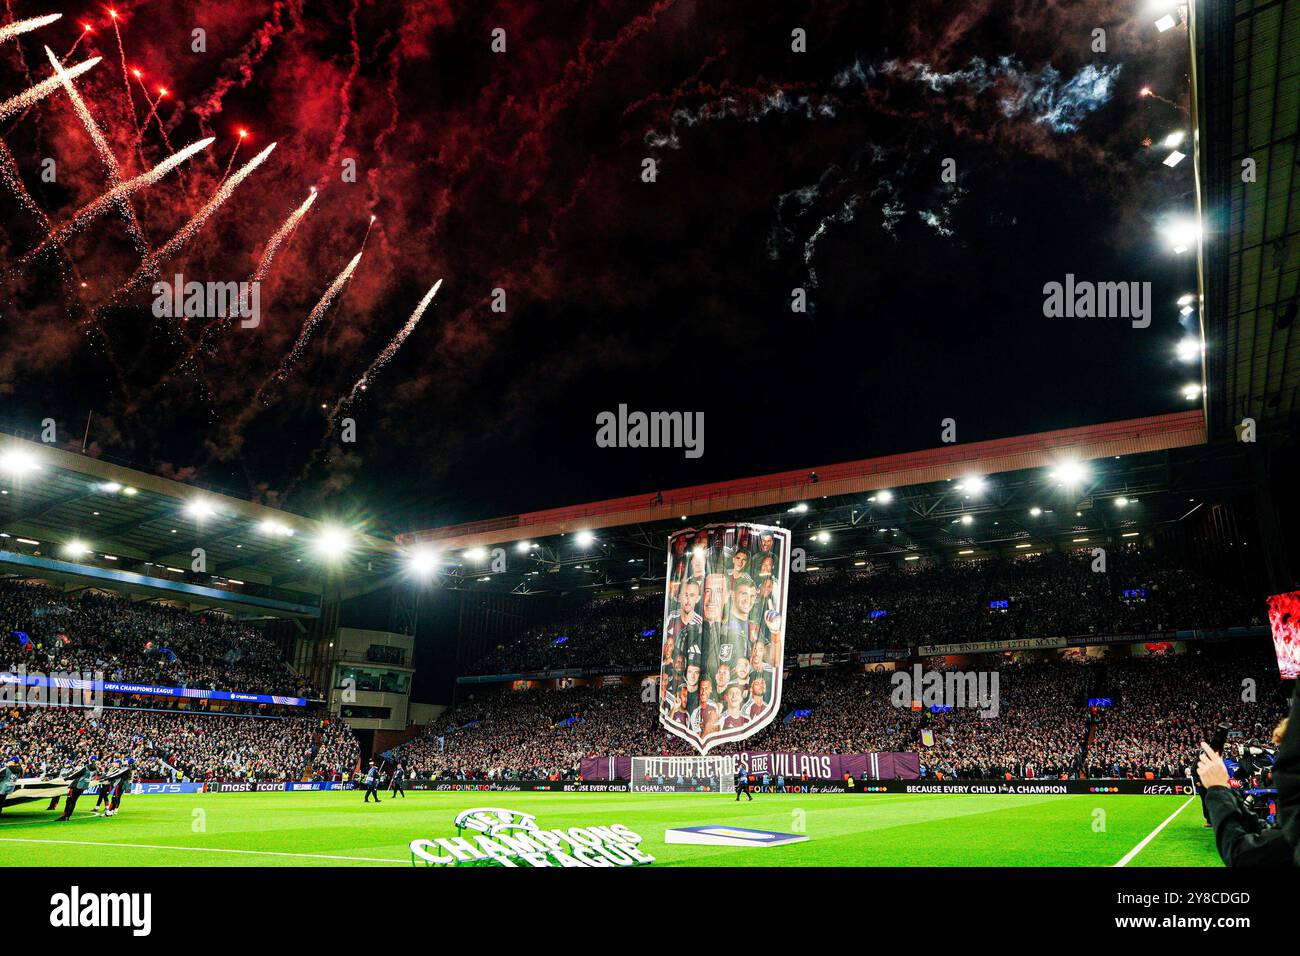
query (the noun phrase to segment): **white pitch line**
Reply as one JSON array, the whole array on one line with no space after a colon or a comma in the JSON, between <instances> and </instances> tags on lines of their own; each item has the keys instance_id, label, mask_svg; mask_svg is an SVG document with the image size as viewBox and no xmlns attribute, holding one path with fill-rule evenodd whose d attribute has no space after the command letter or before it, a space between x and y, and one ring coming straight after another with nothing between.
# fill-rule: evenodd
<instances>
[{"instance_id":1,"label":"white pitch line","mask_svg":"<svg viewBox=\"0 0 1300 956\"><path fill-rule=\"evenodd\" d=\"M302 858L369 862L410 865L410 860L403 860L335 855L296 853L279 851L263 851L206 847L180 846L84 841L0 837L0 842L30 843L153 849L276 856Z\"/></svg>"},{"instance_id":2,"label":"white pitch line","mask_svg":"<svg viewBox=\"0 0 1300 956\"><path fill-rule=\"evenodd\" d=\"M1112 867L1124 867L1188 805L1196 798L1195 793L1159 825Z\"/></svg>"}]
</instances>

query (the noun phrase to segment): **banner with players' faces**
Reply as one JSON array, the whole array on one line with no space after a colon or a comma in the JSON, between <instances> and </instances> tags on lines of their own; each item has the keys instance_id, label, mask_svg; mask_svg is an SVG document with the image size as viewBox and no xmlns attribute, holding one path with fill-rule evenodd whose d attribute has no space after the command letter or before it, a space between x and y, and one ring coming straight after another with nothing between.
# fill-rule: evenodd
<instances>
[{"instance_id":1,"label":"banner with players' faces","mask_svg":"<svg viewBox=\"0 0 1300 956\"><path fill-rule=\"evenodd\" d=\"M670 732L690 742L703 754L718 744L743 740L769 724L779 709L782 684L782 654L790 555L790 532L786 529L746 523L729 523L678 531L668 541L666 594L659 690L660 723Z\"/></svg>"}]
</instances>

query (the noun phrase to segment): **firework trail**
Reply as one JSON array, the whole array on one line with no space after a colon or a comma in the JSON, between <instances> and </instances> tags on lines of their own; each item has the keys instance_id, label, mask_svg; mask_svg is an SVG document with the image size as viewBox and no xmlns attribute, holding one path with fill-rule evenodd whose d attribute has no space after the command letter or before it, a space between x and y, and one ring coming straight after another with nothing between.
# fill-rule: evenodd
<instances>
[{"instance_id":1,"label":"firework trail","mask_svg":"<svg viewBox=\"0 0 1300 956\"><path fill-rule=\"evenodd\" d=\"M27 190L15 161L7 146L0 139L0 180L12 190L20 205L32 214L43 229L48 230L52 227L48 216ZM111 344L102 328L92 315L91 324L99 336L104 355L120 383L124 377L123 372L114 355ZM75 288L82 305L86 309L83 291L85 284L77 264L66 252L60 242L58 246L76 283Z\"/></svg>"},{"instance_id":2,"label":"firework trail","mask_svg":"<svg viewBox=\"0 0 1300 956\"><path fill-rule=\"evenodd\" d=\"M137 79L141 86L144 100L149 107L149 113L141 130L141 137L147 132L152 122L157 121L162 139L169 152L175 152L172 145L165 126L156 109L166 95L168 90L164 87L159 87L158 97L154 101L149 100L147 88L142 78L137 74Z\"/></svg>"},{"instance_id":3,"label":"firework trail","mask_svg":"<svg viewBox=\"0 0 1300 956\"><path fill-rule=\"evenodd\" d=\"M34 201L22 180L15 160L4 141L0 141L0 179L14 194L20 205L34 216L44 229L48 230L50 226L48 219L39 205Z\"/></svg>"},{"instance_id":4,"label":"firework trail","mask_svg":"<svg viewBox=\"0 0 1300 956\"><path fill-rule=\"evenodd\" d=\"M240 147L247 133L241 130L225 168L220 182L224 182L229 175L231 169Z\"/></svg>"},{"instance_id":5,"label":"firework trail","mask_svg":"<svg viewBox=\"0 0 1300 956\"><path fill-rule=\"evenodd\" d=\"M83 30L72 46L62 58L65 62L79 46L82 41L88 34L92 32L92 28L87 24L83 24Z\"/></svg>"},{"instance_id":6,"label":"firework trail","mask_svg":"<svg viewBox=\"0 0 1300 956\"><path fill-rule=\"evenodd\" d=\"M35 30L58 20L63 16L60 12L48 15L29 19L8 24L0 28L0 43L22 34Z\"/></svg>"},{"instance_id":7,"label":"firework trail","mask_svg":"<svg viewBox=\"0 0 1300 956\"><path fill-rule=\"evenodd\" d=\"M294 210L268 241L260 261L250 280L255 283L264 280L269 271L273 260L280 247L294 231L319 194L313 188L308 197L298 208ZM169 374L183 367L201 351L208 347L223 327L230 325L232 320L228 318L216 318L203 328L189 349L173 364Z\"/></svg>"},{"instance_id":8,"label":"firework trail","mask_svg":"<svg viewBox=\"0 0 1300 956\"><path fill-rule=\"evenodd\" d=\"M34 217L43 230L51 230L51 224L48 217L26 188L15 160L7 146L0 140L0 179L14 194L20 205ZM77 290L82 288L81 276L75 262L65 254L65 259L77 282ZM59 244L60 252L64 248Z\"/></svg>"},{"instance_id":9,"label":"firework trail","mask_svg":"<svg viewBox=\"0 0 1300 956\"><path fill-rule=\"evenodd\" d=\"M66 71L50 48L45 46L45 51L57 77L61 82L90 137L106 168L110 186L117 187L122 181L120 167L102 132L97 125L84 101L71 82L73 71ZM140 255L147 256L150 250L133 208L124 196L120 201L120 207L127 221L128 232ZM95 58L96 63L101 58Z\"/></svg>"},{"instance_id":10,"label":"firework trail","mask_svg":"<svg viewBox=\"0 0 1300 956\"><path fill-rule=\"evenodd\" d=\"M411 316L386 347L381 352L353 386L349 394L338 402L330 413L327 431L332 431L336 417L355 400L358 392L366 390L372 378L389 363L415 328L438 291L443 279L439 279L419 302Z\"/></svg>"},{"instance_id":11,"label":"firework trail","mask_svg":"<svg viewBox=\"0 0 1300 956\"><path fill-rule=\"evenodd\" d=\"M1185 115L1188 111L1178 104L1171 100L1155 92L1149 87L1143 87L1139 93L1140 96L1154 99Z\"/></svg>"},{"instance_id":12,"label":"firework trail","mask_svg":"<svg viewBox=\"0 0 1300 956\"><path fill-rule=\"evenodd\" d=\"M101 57L94 57L79 64L66 71L60 67L60 74L46 79L0 104L0 120L4 120L18 111L25 109L54 92L64 85L64 79L70 80L88 71L100 62Z\"/></svg>"},{"instance_id":13,"label":"firework trail","mask_svg":"<svg viewBox=\"0 0 1300 956\"><path fill-rule=\"evenodd\" d=\"M240 183L256 169L276 147L276 143L272 142L219 187L206 204L160 248L155 252L147 255L127 282L116 291L115 298L135 288L143 278L154 275L162 261L170 257L195 235L208 219L228 200ZM213 138L208 138L205 143L213 142Z\"/></svg>"},{"instance_id":14,"label":"firework trail","mask_svg":"<svg viewBox=\"0 0 1300 956\"><path fill-rule=\"evenodd\" d=\"M316 449L309 457L298 476L290 482L284 491L285 497L294 492L300 484L307 479L334 431L337 419L356 399L359 392L365 391L373 377L392 359L415 328L442 284L440 278L418 303L413 313L387 346L375 359L353 386L348 395L338 401L330 412L322 438Z\"/></svg>"},{"instance_id":15,"label":"firework trail","mask_svg":"<svg viewBox=\"0 0 1300 956\"><path fill-rule=\"evenodd\" d=\"M359 251L342 271L338 274L309 314L290 352L277 370L258 390L256 398L259 402L265 393L272 385L283 381L302 352L315 329L333 301L346 284L362 258L363 253Z\"/></svg>"},{"instance_id":16,"label":"firework trail","mask_svg":"<svg viewBox=\"0 0 1300 956\"><path fill-rule=\"evenodd\" d=\"M128 72L121 35L118 24L118 18L115 11L110 11L111 18L117 43L119 50L121 69L127 108L131 115L137 134L137 142L140 137L141 131L129 82Z\"/></svg>"},{"instance_id":17,"label":"firework trail","mask_svg":"<svg viewBox=\"0 0 1300 956\"><path fill-rule=\"evenodd\" d=\"M61 243L69 236L91 221L105 214L116 204L135 191L158 182L172 170L196 153L213 143L213 137L195 142L169 157L147 172L118 185L100 197L78 210L69 221L55 229L34 249L23 257L18 264L20 268L42 252L52 243Z\"/></svg>"},{"instance_id":18,"label":"firework trail","mask_svg":"<svg viewBox=\"0 0 1300 956\"><path fill-rule=\"evenodd\" d=\"M315 201L319 193L313 188L308 197L298 208L294 210L269 240L251 280L260 281L264 279L268 273L273 260L281 245L295 229Z\"/></svg>"}]
</instances>

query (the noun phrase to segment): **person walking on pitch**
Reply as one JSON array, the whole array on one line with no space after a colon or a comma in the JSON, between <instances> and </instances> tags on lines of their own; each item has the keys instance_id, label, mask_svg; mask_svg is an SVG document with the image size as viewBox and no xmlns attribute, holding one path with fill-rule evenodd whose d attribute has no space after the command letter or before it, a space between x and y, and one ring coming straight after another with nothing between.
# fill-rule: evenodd
<instances>
[{"instance_id":1,"label":"person walking on pitch","mask_svg":"<svg viewBox=\"0 0 1300 956\"><path fill-rule=\"evenodd\" d=\"M377 789L379 785L380 777L379 771L374 762L370 761L368 770L364 779L365 787L365 796L362 803L368 803L373 795L376 804L381 801L378 795Z\"/></svg>"},{"instance_id":2,"label":"person walking on pitch","mask_svg":"<svg viewBox=\"0 0 1300 956\"><path fill-rule=\"evenodd\" d=\"M15 755L7 758L3 767L0 767L0 811L2 813L4 804L9 794L16 788L17 782L21 775L21 769L19 757Z\"/></svg>"},{"instance_id":3,"label":"person walking on pitch","mask_svg":"<svg viewBox=\"0 0 1300 956\"><path fill-rule=\"evenodd\" d=\"M738 802L742 793L752 802L752 795L749 775L743 771L737 770L735 781L736 787L736 801Z\"/></svg>"},{"instance_id":4,"label":"person walking on pitch","mask_svg":"<svg viewBox=\"0 0 1300 956\"><path fill-rule=\"evenodd\" d=\"M80 796L88 787L97 769L97 757L92 756L87 762L74 769L69 776L70 784L64 812L59 821L68 821L71 817Z\"/></svg>"}]
</instances>

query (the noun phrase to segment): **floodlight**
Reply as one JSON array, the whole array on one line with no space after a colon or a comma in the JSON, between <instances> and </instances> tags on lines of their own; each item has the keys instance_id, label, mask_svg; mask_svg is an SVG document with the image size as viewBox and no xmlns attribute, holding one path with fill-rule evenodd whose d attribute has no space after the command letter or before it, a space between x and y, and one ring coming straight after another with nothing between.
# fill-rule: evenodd
<instances>
[{"instance_id":1,"label":"floodlight","mask_svg":"<svg viewBox=\"0 0 1300 956\"><path fill-rule=\"evenodd\" d=\"M1202 354L1202 347L1200 342L1197 338L1191 337L1187 337L1180 341L1176 348L1178 358L1182 361L1187 362L1195 361Z\"/></svg>"},{"instance_id":2,"label":"floodlight","mask_svg":"<svg viewBox=\"0 0 1300 956\"><path fill-rule=\"evenodd\" d=\"M1200 239L1201 232L1199 224L1187 219L1179 219L1171 222L1162 229L1165 239L1176 254L1181 254L1185 252Z\"/></svg>"},{"instance_id":3,"label":"floodlight","mask_svg":"<svg viewBox=\"0 0 1300 956\"><path fill-rule=\"evenodd\" d=\"M39 465L31 454L19 448L10 448L0 453L0 469L14 475L22 475L39 469Z\"/></svg>"},{"instance_id":4,"label":"floodlight","mask_svg":"<svg viewBox=\"0 0 1300 956\"><path fill-rule=\"evenodd\" d=\"M1060 484L1070 487L1080 484L1088 477L1088 470L1085 465L1077 461L1067 461L1058 466L1056 470L1050 473L1049 477L1056 478Z\"/></svg>"},{"instance_id":5,"label":"floodlight","mask_svg":"<svg viewBox=\"0 0 1300 956\"><path fill-rule=\"evenodd\" d=\"M438 555L435 549L428 547L420 547L410 552L407 556L408 565L412 573L423 578L428 578L436 571L438 564Z\"/></svg>"},{"instance_id":6,"label":"floodlight","mask_svg":"<svg viewBox=\"0 0 1300 956\"><path fill-rule=\"evenodd\" d=\"M313 543L313 547L317 554L329 560L335 560L342 557L347 551L351 544L351 536L345 529L335 526L326 526L321 529Z\"/></svg>"},{"instance_id":7,"label":"floodlight","mask_svg":"<svg viewBox=\"0 0 1300 956\"><path fill-rule=\"evenodd\" d=\"M185 510L188 515L197 520L201 520L210 517L216 513L216 508L210 501L202 499L193 499L186 505Z\"/></svg>"}]
</instances>

